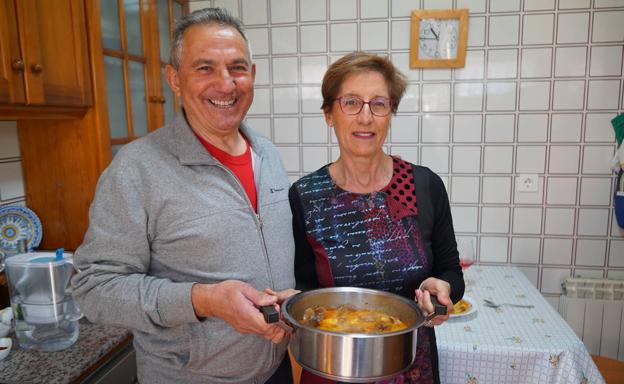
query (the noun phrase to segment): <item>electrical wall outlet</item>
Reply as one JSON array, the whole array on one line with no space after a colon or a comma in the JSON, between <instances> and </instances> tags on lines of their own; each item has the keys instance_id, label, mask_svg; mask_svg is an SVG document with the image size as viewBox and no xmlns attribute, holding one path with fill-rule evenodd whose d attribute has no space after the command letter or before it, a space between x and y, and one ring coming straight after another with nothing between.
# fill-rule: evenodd
<instances>
[{"instance_id":1,"label":"electrical wall outlet","mask_svg":"<svg viewBox=\"0 0 624 384\"><path fill-rule=\"evenodd\" d=\"M517 191L522 192L538 192L538 187L539 179L537 174L520 174L516 179L516 187Z\"/></svg>"}]
</instances>

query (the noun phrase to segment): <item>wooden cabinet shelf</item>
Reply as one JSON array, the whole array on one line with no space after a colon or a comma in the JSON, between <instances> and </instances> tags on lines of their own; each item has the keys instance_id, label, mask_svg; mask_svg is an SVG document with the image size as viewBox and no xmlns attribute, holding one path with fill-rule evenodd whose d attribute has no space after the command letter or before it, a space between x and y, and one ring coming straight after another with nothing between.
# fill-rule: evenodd
<instances>
[{"instance_id":1,"label":"wooden cabinet shelf","mask_svg":"<svg viewBox=\"0 0 624 384\"><path fill-rule=\"evenodd\" d=\"M0 0L0 117L5 119L44 118L56 118L71 117L85 112L92 103L91 83L89 73L86 18L83 0Z\"/></svg>"}]
</instances>

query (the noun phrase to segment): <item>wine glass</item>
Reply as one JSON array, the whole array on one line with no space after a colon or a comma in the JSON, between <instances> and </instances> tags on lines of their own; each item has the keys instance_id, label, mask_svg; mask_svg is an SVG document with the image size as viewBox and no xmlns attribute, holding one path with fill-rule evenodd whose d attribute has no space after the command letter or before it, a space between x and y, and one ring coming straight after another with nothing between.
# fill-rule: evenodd
<instances>
[{"instance_id":1,"label":"wine glass","mask_svg":"<svg viewBox=\"0 0 624 384\"><path fill-rule=\"evenodd\" d=\"M465 270L474 264L475 260L474 239L465 239L460 242L458 249L459 253L459 262L462 270Z\"/></svg>"}]
</instances>

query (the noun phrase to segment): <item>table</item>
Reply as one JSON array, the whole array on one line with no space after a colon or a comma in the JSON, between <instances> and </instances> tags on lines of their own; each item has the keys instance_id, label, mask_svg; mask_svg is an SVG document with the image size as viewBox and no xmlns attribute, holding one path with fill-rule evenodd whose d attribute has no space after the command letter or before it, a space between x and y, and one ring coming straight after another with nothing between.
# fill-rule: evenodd
<instances>
[{"instance_id":1,"label":"table","mask_svg":"<svg viewBox=\"0 0 624 384\"><path fill-rule=\"evenodd\" d=\"M503 266L482 266L476 265L465 271L466 293L475 303L476 311L466 316L453 318L436 328L436 332L441 380L442 384L521 384L540 384L544 383L567 384L601 384L605 382L582 342L562 318L518 268ZM505 306L494 309L483 304L484 297L499 303L532 304L535 308L520 308Z\"/></svg>"}]
</instances>

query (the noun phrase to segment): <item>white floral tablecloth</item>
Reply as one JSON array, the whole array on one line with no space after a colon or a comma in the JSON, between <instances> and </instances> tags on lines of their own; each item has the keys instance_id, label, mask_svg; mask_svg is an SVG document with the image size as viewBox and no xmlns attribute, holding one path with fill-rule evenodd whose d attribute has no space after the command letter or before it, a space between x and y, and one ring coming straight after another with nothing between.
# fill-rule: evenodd
<instances>
[{"instance_id":1,"label":"white floral tablecloth","mask_svg":"<svg viewBox=\"0 0 624 384\"><path fill-rule=\"evenodd\" d=\"M557 313L519 269L512 267L486 266L476 265L465 271L466 295L473 299L476 305L476 311L466 316L453 318L436 328L441 384L530 384L552 383L557 384L601 384L605 382L582 342L575 334L562 317ZM520 308L505 306L495 309L484 305L484 297L499 303L532 304L535 308Z\"/></svg>"}]
</instances>

